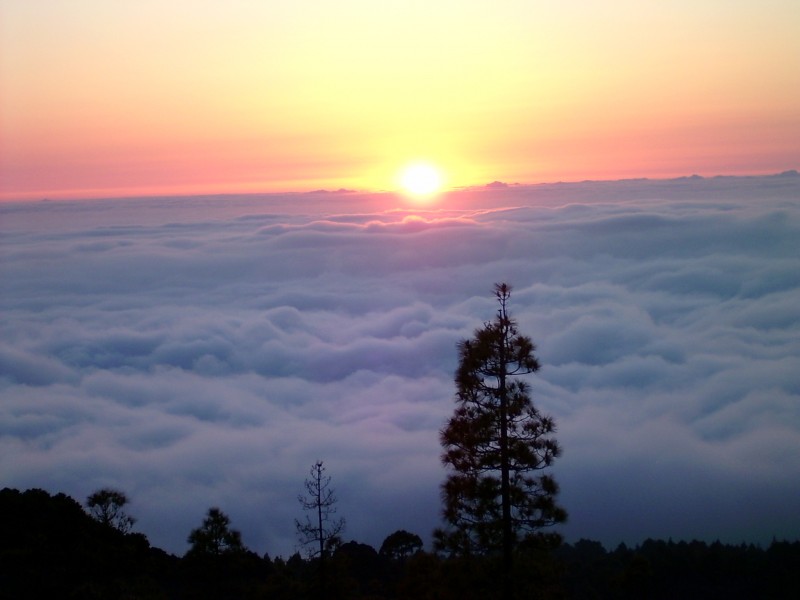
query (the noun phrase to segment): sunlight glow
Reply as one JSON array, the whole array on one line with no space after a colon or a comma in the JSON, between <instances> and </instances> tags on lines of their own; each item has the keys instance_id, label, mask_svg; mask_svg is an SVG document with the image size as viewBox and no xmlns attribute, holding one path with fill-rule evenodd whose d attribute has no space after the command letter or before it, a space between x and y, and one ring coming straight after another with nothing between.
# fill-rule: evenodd
<instances>
[{"instance_id":1,"label":"sunlight glow","mask_svg":"<svg viewBox=\"0 0 800 600\"><path fill-rule=\"evenodd\" d=\"M442 186L442 176L439 170L435 167L426 163L416 163L405 168L402 173L400 179L400 183L403 189L412 196L419 197L428 197L434 194L440 190Z\"/></svg>"},{"instance_id":2,"label":"sunlight glow","mask_svg":"<svg viewBox=\"0 0 800 600\"><path fill-rule=\"evenodd\" d=\"M583 2L577 16L569 3L539 3L510 0L505 10L487 10L487 1L386 3L358 0L333 3L293 0L209 2L55 1L0 0L0 200L169 194L276 193L324 189L393 190L420 204L434 200L435 175L419 175L420 183L401 184L401 167L426 162L442 175L441 190L504 181L533 184L550 181L775 173L797 167L800 135L799 1L779 0L772 2Z\"/></svg>"}]
</instances>

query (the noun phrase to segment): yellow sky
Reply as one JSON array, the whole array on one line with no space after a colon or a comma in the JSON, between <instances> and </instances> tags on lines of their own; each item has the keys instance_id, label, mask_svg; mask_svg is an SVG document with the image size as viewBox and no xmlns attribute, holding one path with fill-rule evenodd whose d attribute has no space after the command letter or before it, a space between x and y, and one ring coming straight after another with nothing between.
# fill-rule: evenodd
<instances>
[{"instance_id":1,"label":"yellow sky","mask_svg":"<svg viewBox=\"0 0 800 600\"><path fill-rule=\"evenodd\" d=\"M475 185L494 180L528 183L573 179L775 172L800 166L800 4L797 0L625 0L621 1L441 0L330 0L0 0L0 198L308 190L319 188L391 189L402 164L424 158L444 168L449 186Z\"/></svg>"}]
</instances>

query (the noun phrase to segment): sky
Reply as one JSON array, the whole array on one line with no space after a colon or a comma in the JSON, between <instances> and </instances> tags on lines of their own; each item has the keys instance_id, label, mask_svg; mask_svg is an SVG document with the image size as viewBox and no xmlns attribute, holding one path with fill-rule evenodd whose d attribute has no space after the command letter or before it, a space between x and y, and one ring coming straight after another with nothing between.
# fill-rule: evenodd
<instances>
[{"instance_id":1,"label":"sky","mask_svg":"<svg viewBox=\"0 0 800 600\"><path fill-rule=\"evenodd\" d=\"M528 380L537 407L555 418L564 455L552 465L570 521L559 529L569 541L596 539L611 548L651 538L769 544L772 539L800 540L800 176L796 171L773 176L660 179L486 187L448 192L423 206L395 193L312 193L5 202L0 210L0 486L66 493L80 501L102 486L121 488L131 500L129 511L152 544L181 555L187 550L186 538L211 506L221 507L252 551L287 557L298 549L293 522L304 514L297 500L312 463L324 460L348 527L343 537L377 547L398 528L417 533L429 544L432 530L441 524L439 488L445 477L437 434L454 410L456 345L495 315L494 282L513 285L510 307L522 333L533 337L542 369Z\"/></svg>"},{"instance_id":2,"label":"sky","mask_svg":"<svg viewBox=\"0 0 800 600\"><path fill-rule=\"evenodd\" d=\"M650 0L533 2L529 0L337 0L170 0L1 0L0 5L0 200L253 192L298 192L320 189L395 190L403 164L426 159L442 168L447 187L479 185L495 180L523 183L698 175L775 173L796 167L800 153L800 6L796 0Z\"/></svg>"},{"instance_id":3,"label":"sky","mask_svg":"<svg viewBox=\"0 0 800 600\"><path fill-rule=\"evenodd\" d=\"M387 534L405 528L427 539L439 522L439 430L452 412L456 344L494 315L492 285L504 281L514 285L511 310L538 345L543 369L532 381L535 402L557 419L564 454L553 470L570 516L566 538L635 543L649 537L767 543L774 537L800 539L796 500L800 491L800 293L800 177L800 4L794 0L617 1L281 0L0 0L0 485L41 488L83 499L102 485L127 492L139 531L170 552L184 553L186 536L212 505L225 510L252 550L287 556L297 549L292 520L301 516L297 498L312 463L325 460L349 525L346 537L378 546ZM422 162L437 168L445 190L422 199L399 192L405 166Z\"/></svg>"}]
</instances>

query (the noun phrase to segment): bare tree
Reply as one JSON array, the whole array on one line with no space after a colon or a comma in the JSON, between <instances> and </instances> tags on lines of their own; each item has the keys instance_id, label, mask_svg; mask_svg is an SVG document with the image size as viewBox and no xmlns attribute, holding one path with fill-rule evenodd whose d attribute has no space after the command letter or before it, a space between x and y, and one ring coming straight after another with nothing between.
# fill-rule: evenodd
<instances>
[{"instance_id":1,"label":"bare tree","mask_svg":"<svg viewBox=\"0 0 800 600\"><path fill-rule=\"evenodd\" d=\"M340 534L344 531L345 522L343 518L335 519L337 499L333 490L330 486L331 477L325 474L325 469L322 461L318 461L310 468L310 476L305 481L306 494L299 495L298 499L306 513L304 522L294 519L299 540L302 545L313 548L310 552L311 557L319 557L321 589L325 590L325 562L326 554L336 548L341 542Z\"/></svg>"}]
</instances>

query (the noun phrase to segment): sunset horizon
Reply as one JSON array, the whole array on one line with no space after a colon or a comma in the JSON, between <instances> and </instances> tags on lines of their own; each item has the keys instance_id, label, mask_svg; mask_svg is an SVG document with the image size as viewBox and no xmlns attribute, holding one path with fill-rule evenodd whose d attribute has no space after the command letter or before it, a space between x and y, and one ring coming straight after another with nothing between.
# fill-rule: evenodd
<instances>
[{"instance_id":1,"label":"sunset horizon","mask_svg":"<svg viewBox=\"0 0 800 600\"><path fill-rule=\"evenodd\" d=\"M498 8L486 1L389 4L383 9L363 0L348 0L337 5L237 0L222 7L179 0L170 3L136 2L31 3L11 0L0 7L0 199L303 192L318 189L393 190L402 165L423 159L446 174L445 188L475 186L494 181L529 184L563 181L767 174L798 168L800 149L800 45L795 34L800 12L796 2L777 0L769 4L720 2L655 4L625 1L608 7L589 2L535 8L517 0Z\"/></svg>"},{"instance_id":2,"label":"sunset horizon","mask_svg":"<svg viewBox=\"0 0 800 600\"><path fill-rule=\"evenodd\" d=\"M79 502L108 487L126 493L136 533L176 557L190 553L188 536L216 506L242 531L242 543L262 557L297 553L298 496L310 466L323 460L336 488L349 539L377 547L393 531L411 532L430 550L443 523L442 429L466 393L453 378L466 343L498 313L495 284L508 283L514 294L502 297L521 333L532 338L541 368L524 380L534 406L553 417L562 454L544 459L569 518L549 523L568 543L591 538L609 549L657 538L760 545L783 538L800 541L800 276L800 3L796 0L650 0L534 2L527 0L228 0L0 0L0 488L65 493Z\"/></svg>"},{"instance_id":3,"label":"sunset horizon","mask_svg":"<svg viewBox=\"0 0 800 600\"><path fill-rule=\"evenodd\" d=\"M398 183L393 187L369 189L337 186L340 181L336 181L327 186L292 189L279 187L272 189L255 186L201 187L196 186L173 188L134 188L130 189L53 191L46 193L31 192L20 196L0 196L0 203L71 200L105 200L147 198L182 198L228 196L284 196L316 194L326 194L333 198L341 194L356 194L367 195L388 194L404 197L413 201L412 195ZM433 205L437 202L436 198L451 193L462 191L490 191L499 187L513 187L517 188L586 183L610 183L641 180L664 181L692 178L712 179L729 178L752 178L776 176L792 176L799 172L797 168L788 167L784 169L746 172L702 174L695 172L680 173L658 176L634 175L606 178L579 177L538 181L506 181L496 178L467 185L443 186L430 194L431 198L422 203Z\"/></svg>"}]
</instances>

